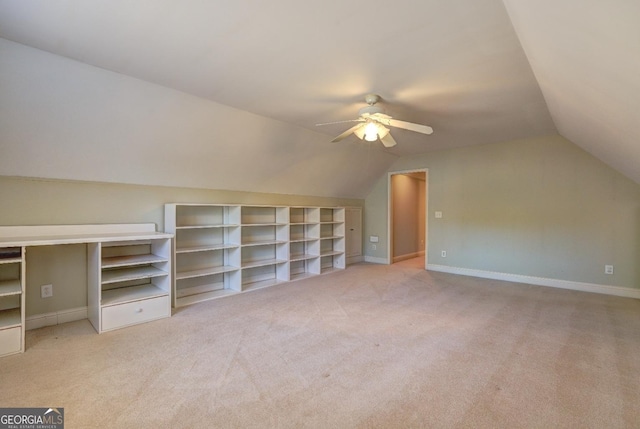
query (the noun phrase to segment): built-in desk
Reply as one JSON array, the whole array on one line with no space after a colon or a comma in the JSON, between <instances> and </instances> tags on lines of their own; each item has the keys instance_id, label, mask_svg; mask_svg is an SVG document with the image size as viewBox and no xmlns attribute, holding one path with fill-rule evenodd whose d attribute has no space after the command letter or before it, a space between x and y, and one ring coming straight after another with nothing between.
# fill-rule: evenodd
<instances>
[{"instance_id":1,"label":"built-in desk","mask_svg":"<svg viewBox=\"0 0 640 429\"><path fill-rule=\"evenodd\" d=\"M31 247L71 244L87 244L87 313L90 321L98 333L171 316L171 293L172 275L171 260L173 235L156 231L155 223L138 224L0 226L0 356L23 352L25 348L25 308L27 252Z\"/></svg>"}]
</instances>

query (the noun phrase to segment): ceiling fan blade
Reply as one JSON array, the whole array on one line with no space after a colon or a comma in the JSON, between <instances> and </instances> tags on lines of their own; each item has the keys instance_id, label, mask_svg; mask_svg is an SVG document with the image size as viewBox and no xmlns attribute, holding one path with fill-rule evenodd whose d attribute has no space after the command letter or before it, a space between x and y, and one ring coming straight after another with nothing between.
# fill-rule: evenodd
<instances>
[{"instance_id":1,"label":"ceiling fan blade","mask_svg":"<svg viewBox=\"0 0 640 429\"><path fill-rule=\"evenodd\" d=\"M363 122L363 119L359 118L360 119L349 120L339 121L335 122L323 123L316 124L316 126L322 126L329 125L346 123L357 122Z\"/></svg>"},{"instance_id":2,"label":"ceiling fan blade","mask_svg":"<svg viewBox=\"0 0 640 429\"><path fill-rule=\"evenodd\" d=\"M347 130L338 136L334 138L331 142L338 142L344 139L354 132L360 128L365 126L367 124L361 123Z\"/></svg>"},{"instance_id":3,"label":"ceiling fan blade","mask_svg":"<svg viewBox=\"0 0 640 429\"><path fill-rule=\"evenodd\" d=\"M425 134L433 134L433 129L429 126L402 121L393 119L389 119L387 120L385 119L380 121L390 126L403 129Z\"/></svg>"},{"instance_id":4,"label":"ceiling fan blade","mask_svg":"<svg viewBox=\"0 0 640 429\"><path fill-rule=\"evenodd\" d=\"M397 143L390 133L387 133L385 136L380 138L380 139L385 147L389 148L395 146Z\"/></svg>"}]
</instances>

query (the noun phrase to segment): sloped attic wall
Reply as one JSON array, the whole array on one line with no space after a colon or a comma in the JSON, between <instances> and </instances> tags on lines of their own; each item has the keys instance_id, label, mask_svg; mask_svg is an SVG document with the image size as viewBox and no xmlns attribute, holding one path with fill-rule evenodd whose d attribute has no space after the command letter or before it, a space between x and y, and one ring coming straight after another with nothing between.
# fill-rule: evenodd
<instances>
[{"instance_id":1,"label":"sloped attic wall","mask_svg":"<svg viewBox=\"0 0 640 429\"><path fill-rule=\"evenodd\" d=\"M428 168L428 263L447 267L611 286L640 289L640 186L561 136L554 136L433 152L417 157L402 157L389 169L393 172ZM387 260L387 174L377 181L365 202L365 236L376 235L380 237L376 252L366 245L366 256ZM605 275L605 264L614 265L614 275ZM436 220L434 211L442 211L443 217ZM447 250L446 258L441 257L441 250Z\"/></svg>"},{"instance_id":2,"label":"sloped attic wall","mask_svg":"<svg viewBox=\"0 0 640 429\"><path fill-rule=\"evenodd\" d=\"M356 141L349 141L339 145L330 144L324 135L235 109L177 91L94 67L5 40L0 38L0 175L151 185L335 197L362 198L369 191L370 185L397 158Z\"/></svg>"}]
</instances>

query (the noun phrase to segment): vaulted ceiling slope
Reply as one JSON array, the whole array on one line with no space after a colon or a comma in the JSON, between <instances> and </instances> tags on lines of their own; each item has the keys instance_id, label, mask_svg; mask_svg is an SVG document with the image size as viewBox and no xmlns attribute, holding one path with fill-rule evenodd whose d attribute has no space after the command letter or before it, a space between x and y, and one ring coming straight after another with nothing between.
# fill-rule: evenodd
<instances>
[{"instance_id":1,"label":"vaulted ceiling slope","mask_svg":"<svg viewBox=\"0 0 640 429\"><path fill-rule=\"evenodd\" d=\"M395 158L440 149L539 136L558 132L640 183L638 163L640 132L629 125L638 119L638 29L638 6L632 0L594 1L507 0L402 0L391 3L378 0L303 2L293 0L253 1L105 1L61 0L54 2L0 0L0 37L53 54L211 101L211 108L197 111L203 116L228 107L232 120L211 119L217 126L198 138L180 141L183 166L214 154L219 144L225 154L240 146L244 154L257 153L257 157L232 157L221 168L252 176L236 186L251 188L266 165L282 166L283 153L288 161L300 163L296 171L303 174L303 183L330 183L336 175L330 194L363 198L373 181ZM316 123L353 119L364 105L363 96L370 91L381 95L387 112L397 118L432 126L435 132L430 137L401 130L391 131L399 144L394 148L363 151L361 142L352 136L338 146L324 143L345 129L344 124L317 128ZM196 170L187 171L194 186L221 187L215 179ZM272 192L318 194L311 185L286 186L284 177ZM38 82L56 85L69 68L80 73L78 66L59 64L60 73L40 76ZM154 178L132 176L131 182L159 182ZM258 127L246 139L237 128ZM150 132L132 129L127 136L135 146L135 134ZM105 75L97 79L113 83L118 78ZM257 122L240 120L245 111ZM348 151L346 165L336 163ZM351 162L366 155L370 162ZM199 125L187 122L176 130ZM342 167L352 168L348 173L336 171ZM340 188L337 181L342 180L349 189Z\"/></svg>"},{"instance_id":2,"label":"vaulted ceiling slope","mask_svg":"<svg viewBox=\"0 0 640 429\"><path fill-rule=\"evenodd\" d=\"M0 175L201 188L334 197L364 197L371 185L396 157L360 144L334 145L327 143L324 135L127 76L111 72L0 38Z\"/></svg>"},{"instance_id":3,"label":"vaulted ceiling slope","mask_svg":"<svg viewBox=\"0 0 640 429\"><path fill-rule=\"evenodd\" d=\"M592 0L503 0L547 103L548 108L560 134L640 184L640 0L614 0L610 1Z\"/></svg>"}]
</instances>

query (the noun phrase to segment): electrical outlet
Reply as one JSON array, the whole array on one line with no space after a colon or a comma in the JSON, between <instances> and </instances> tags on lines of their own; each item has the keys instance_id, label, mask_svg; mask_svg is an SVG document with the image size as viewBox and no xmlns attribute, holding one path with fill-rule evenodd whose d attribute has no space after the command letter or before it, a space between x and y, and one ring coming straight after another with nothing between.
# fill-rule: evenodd
<instances>
[{"instance_id":1,"label":"electrical outlet","mask_svg":"<svg viewBox=\"0 0 640 429\"><path fill-rule=\"evenodd\" d=\"M41 298L48 298L53 296L53 286L52 284L48 284L46 285L42 285L41 288Z\"/></svg>"},{"instance_id":2,"label":"electrical outlet","mask_svg":"<svg viewBox=\"0 0 640 429\"><path fill-rule=\"evenodd\" d=\"M372 244L371 246L372 250L377 250L377 246L376 244Z\"/></svg>"},{"instance_id":3,"label":"electrical outlet","mask_svg":"<svg viewBox=\"0 0 640 429\"><path fill-rule=\"evenodd\" d=\"M605 274L609 274L610 275L614 274L614 269L613 265L605 265Z\"/></svg>"},{"instance_id":4,"label":"electrical outlet","mask_svg":"<svg viewBox=\"0 0 640 429\"><path fill-rule=\"evenodd\" d=\"M446 258L447 257L447 253L446 250L442 250L441 252L441 256L442 258Z\"/></svg>"}]
</instances>

